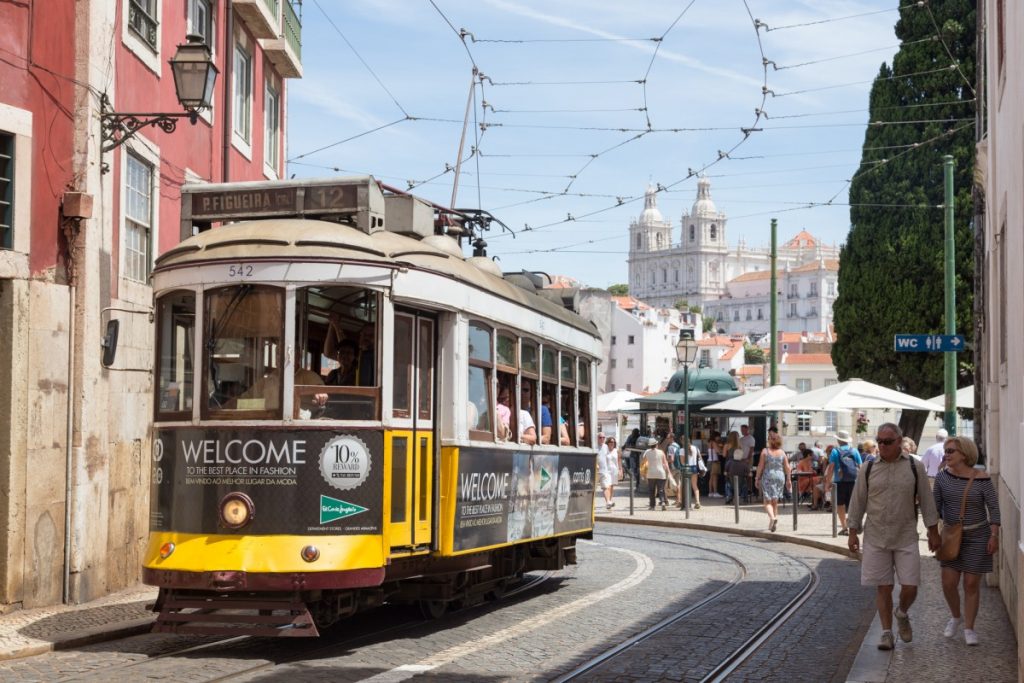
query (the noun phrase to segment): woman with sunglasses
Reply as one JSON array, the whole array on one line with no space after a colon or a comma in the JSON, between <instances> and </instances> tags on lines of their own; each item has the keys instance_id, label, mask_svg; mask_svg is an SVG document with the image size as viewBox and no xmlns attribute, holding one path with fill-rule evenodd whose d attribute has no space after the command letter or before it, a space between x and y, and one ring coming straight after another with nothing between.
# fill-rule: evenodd
<instances>
[{"instance_id":1,"label":"woman with sunglasses","mask_svg":"<svg viewBox=\"0 0 1024 683\"><path fill-rule=\"evenodd\" d=\"M963 619L963 634L966 645L978 645L979 640L974 628L979 608L979 589L982 575L993 571L993 556L998 550L998 538L1000 519L996 490L988 473L973 469L978 459L978 448L970 438L955 436L947 439L944 444L943 470L936 475L933 493L936 505L944 524L963 523L963 529L959 555L955 559L941 562L943 593L950 610L951 616L944 630L944 636L951 639L955 636ZM959 588L962 578L964 593L962 618ZM961 511L965 488L967 492L965 511L961 520Z\"/></svg>"}]
</instances>

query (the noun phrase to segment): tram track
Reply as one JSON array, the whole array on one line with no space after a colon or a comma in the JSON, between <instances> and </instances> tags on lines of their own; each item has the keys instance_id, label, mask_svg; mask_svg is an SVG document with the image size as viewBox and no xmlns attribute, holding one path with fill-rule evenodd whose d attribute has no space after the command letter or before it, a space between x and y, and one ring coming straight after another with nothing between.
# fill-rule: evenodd
<instances>
[{"instance_id":1,"label":"tram track","mask_svg":"<svg viewBox=\"0 0 1024 683\"><path fill-rule=\"evenodd\" d=\"M738 569L729 582L701 600L672 614L621 643L590 659L557 678L553 679L553 683L563 683L580 680L645 642L659 635L664 635L674 626L700 610L711 605L742 584L748 574L747 567L741 559L726 552L686 542L642 536L615 534L604 532L605 536L691 548L725 557L735 565ZM732 651L700 679L701 683L719 683L728 679L731 674L745 663L757 650L787 622L814 593L821 581L817 571L801 560L782 553L776 553L804 567L807 572L807 581L797 594L758 627L740 646Z\"/></svg>"},{"instance_id":2,"label":"tram track","mask_svg":"<svg viewBox=\"0 0 1024 683\"><path fill-rule=\"evenodd\" d=\"M264 647L269 641L281 647L294 646L293 654L228 673L222 676L205 680L211 683L234 680L238 678L329 653L334 650L352 648L388 637L392 637L435 620L419 617L331 642L323 643L324 638L330 638L330 631L318 641L308 641L304 639L271 640L247 635L239 635L173 650L121 665L107 668L101 673L104 680L119 680L118 675L139 678L160 673L144 672L145 667L163 667L166 661L179 657L191 657L212 652L218 649L250 644L254 647ZM481 603L449 613L456 614L496 605L541 586L554 576L554 571L542 571L525 575L520 584L507 589L498 600ZM96 680L97 672L71 674L56 680L62 682Z\"/></svg>"}]
</instances>

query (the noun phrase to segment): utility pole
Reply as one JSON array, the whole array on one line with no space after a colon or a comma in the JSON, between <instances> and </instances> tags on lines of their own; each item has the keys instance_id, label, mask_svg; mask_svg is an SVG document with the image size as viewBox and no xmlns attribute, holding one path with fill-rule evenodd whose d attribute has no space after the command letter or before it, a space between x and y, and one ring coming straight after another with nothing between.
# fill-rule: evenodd
<instances>
[{"instance_id":1,"label":"utility pole","mask_svg":"<svg viewBox=\"0 0 1024 683\"><path fill-rule=\"evenodd\" d=\"M771 345L770 382L771 387L778 383L777 352L779 347L777 337L778 324L777 317L777 219L772 218L771 223L770 281L770 323Z\"/></svg>"},{"instance_id":2,"label":"utility pole","mask_svg":"<svg viewBox=\"0 0 1024 683\"><path fill-rule=\"evenodd\" d=\"M945 233L945 253L944 282L945 304L945 335L956 335L955 267L954 216L955 200L954 196L953 155L944 155L943 160L945 195L944 199ZM945 427L950 436L956 435L956 398L957 384L956 377L957 355L956 351L946 351L944 357Z\"/></svg>"}]
</instances>

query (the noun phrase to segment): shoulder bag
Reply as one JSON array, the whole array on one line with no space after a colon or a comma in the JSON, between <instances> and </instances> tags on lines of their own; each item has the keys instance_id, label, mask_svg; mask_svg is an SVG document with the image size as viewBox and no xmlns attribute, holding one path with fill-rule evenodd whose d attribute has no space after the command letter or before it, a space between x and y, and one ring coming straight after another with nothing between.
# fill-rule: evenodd
<instances>
[{"instance_id":1,"label":"shoulder bag","mask_svg":"<svg viewBox=\"0 0 1024 683\"><path fill-rule=\"evenodd\" d=\"M976 474L976 470L971 476L964 490L961 503L959 521L954 524L943 524L941 531L941 545L935 555L941 561L953 561L959 556L963 530L963 521L966 510L967 496Z\"/></svg>"}]
</instances>

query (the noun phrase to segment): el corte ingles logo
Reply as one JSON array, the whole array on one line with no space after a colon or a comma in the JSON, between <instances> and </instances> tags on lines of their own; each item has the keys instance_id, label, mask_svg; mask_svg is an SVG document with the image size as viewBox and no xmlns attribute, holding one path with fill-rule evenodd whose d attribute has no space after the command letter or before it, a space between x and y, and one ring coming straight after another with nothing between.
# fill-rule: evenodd
<instances>
[{"instance_id":1,"label":"el corte ingles logo","mask_svg":"<svg viewBox=\"0 0 1024 683\"><path fill-rule=\"evenodd\" d=\"M320 523L324 524L348 517L367 511L367 508L326 496L321 495L320 500Z\"/></svg>"}]
</instances>

